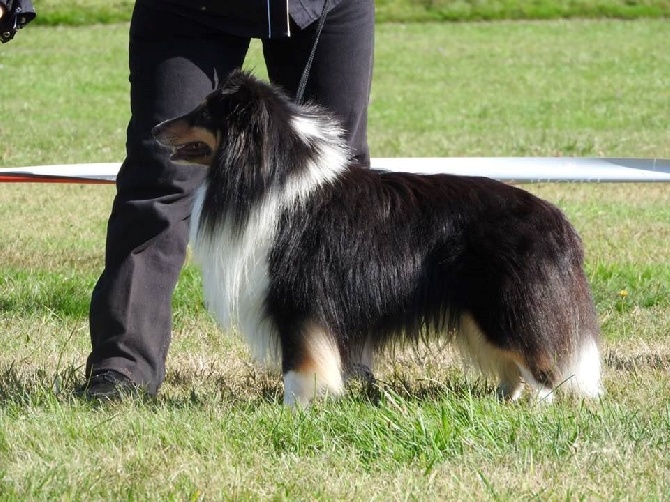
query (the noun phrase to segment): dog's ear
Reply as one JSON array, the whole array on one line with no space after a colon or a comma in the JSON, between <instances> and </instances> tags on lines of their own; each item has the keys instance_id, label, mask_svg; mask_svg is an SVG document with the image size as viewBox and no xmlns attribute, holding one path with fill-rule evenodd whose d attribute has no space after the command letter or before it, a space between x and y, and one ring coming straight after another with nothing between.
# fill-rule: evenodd
<instances>
[{"instance_id":1,"label":"dog's ear","mask_svg":"<svg viewBox=\"0 0 670 502\"><path fill-rule=\"evenodd\" d=\"M221 152L226 155L224 164L232 168L231 161L248 176L254 177L271 174L267 171L271 163L271 153L268 147L275 139L273 121L273 111L276 107L273 101L275 96L269 85L241 70L235 70L229 77L212 104L211 115L224 120L219 126L223 135Z\"/></svg>"},{"instance_id":2,"label":"dog's ear","mask_svg":"<svg viewBox=\"0 0 670 502\"><path fill-rule=\"evenodd\" d=\"M217 91L220 96L224 96L229 100L229 104L233 103L240 104L252 104L266 99L271 95L266 91L271 90L271 85L257 78L250 73L240 69L236 69L231 72L225 81L219 86Z\"/></svg>"},{"instance_id":3,"label":"dog's ear","mask_svg":"<svg viewBox=\"0 0 670 502\"><path fill-rule=\"evenodd\" d=\"M272 110L274 94L269 85L242 71L234 71L220 89L214 92L208 99L208 106L210 114L215 120L220 136L220 143L209 171L210 185L218 187L217 192L209 191L207 197L213 199L209 202L221 208L231 219L231 223L240 231L245 226L251 210L258 201L265 196L277 177L276 163L273 158L274 150L271 145L276 144L279 140L272 117Z\"/></svg>"}]
</instances>

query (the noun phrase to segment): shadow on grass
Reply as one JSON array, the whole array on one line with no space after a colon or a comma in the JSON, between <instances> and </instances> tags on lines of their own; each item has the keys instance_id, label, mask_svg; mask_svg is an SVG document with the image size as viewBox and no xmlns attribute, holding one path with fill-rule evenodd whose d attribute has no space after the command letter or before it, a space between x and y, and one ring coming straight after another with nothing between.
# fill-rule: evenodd
<instances>
[{"instance_id":1,"label":"shadow on grass","mask_svg":"<svg viewBox=\"0 0 670 502\"><path fill-rule=\"evenodd\" d=\"M81 369L71 366L56 372L48 372L43 369L22 369L18 363L0 371L0 408L12 404L22 406L31 406L44 404L56 398L72 396L74 390L80 383Z\"/></svg>"},{"instance_id":2,"label":"shadow on grass","mask_svg":"<svg viewBox=\"0 0 670 502\"><path fill-rule=\"evenodd\" d=\"M195 375L191 372L177 370L168 373L166 381L167 392L160 399L176 407L189 406L213 402L220 402L235 406L282 404L284 392L281 376L250 367L245 374L238 374L233 378L228 374L219 374ZM446 396L453 398L495 398L494 388L480 379L468 379L460 372L454 371L443 381L416 377L405 373L397 372L380 379L358 376L347 381L343 398L374 406L380 406L390 395L408 402L428 402L442 399Z\"/></svg>"},{"instance_id":3,"label":"shadow on grass","mask_svg":"<svg viewBox=\"0 0 670 502\"><path fill-rule=\"evenodd\" d=\"M210 406L215 403L235 407L254 407L266 405L282 405L284 392L281 377L251 368L247 374L234 379L225 374L198 375L177 370L168 373L165 392L161 391L156 399L148 396L138 400L147 405L179 409ZM416 404L442 401L446 398L458 400L477 400L496 399L493 386L481 379L469 378L462 373L452 371L442 381L420 378L400 372L393 373L378 380L355 378L347 383L344 399L375 407L383 406L390 400L398 399L403 402ZM65 401L76 398L76 391L83 382L82 368L71 366L55 371L47 371L41 368L22 368L20 362L0 370L0 408L9 405L30 406L43 405L56 399ZM651 353L627 355L610 352L606 353L603 362L612 368L629 371L645 368L656 369L670 369L670 354Z\"/></svg>"}]
</instances>

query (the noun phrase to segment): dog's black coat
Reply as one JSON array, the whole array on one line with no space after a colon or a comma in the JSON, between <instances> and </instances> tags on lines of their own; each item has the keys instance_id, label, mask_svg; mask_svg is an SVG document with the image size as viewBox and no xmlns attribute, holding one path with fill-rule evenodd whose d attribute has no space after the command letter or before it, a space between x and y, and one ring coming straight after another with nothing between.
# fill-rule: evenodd
<instances>
[{"instance_id":1,"label":"dog's black coat","mask_svg":"<svg viewBox=\"0 0 670 502\"><path fill-rule=\"evenodd\" d=\"M581 272L583 261L580 239L557 208L521 190L488 179L441 175L429 176L375 172L351 165L335 184L323 188L305 204L282 213L270 259L271 285L267 301L268 311L281 332L290 333L304 320L317 319L336 333L343 353L359 346L371 332L375 345L382 346L401 337L412 341L429 332L442 333L456 329L462 313L469 312L492 344L505 350L520 352L532 361L545 354L567 354L576 347L578 333L572 333L573 315L595 320L586 283ZM555 383L551 368L538 367L534 376L546 386Z\"/></svg>"},{"instance_id":2,"label":"dog's black coat","mask_svg":"<svg viewBox=\"0 0 670 502\"><path fill-rule=\"evenodd\" d=\"M207 130L217 137L201 207L196 236L211 236L227 225L233 237L244 234L254 210L271 198L283 200L272 214L271 240L266 259L268 281L261 312L270 337L278 338L284 374L301 370L314 355L307 341L316 325L335 343L343 364L359 361L366 342L376 349L438 336L458 336L465 315L472 319L485 345L493 347L493 354L520 368L524 377L550 390L575 372L590 373L581 362L581 352L595 346L594 375L576 375L587 383L586 395L599 393L598 323L583 267L583 252L580 238L560 210L526 191L486 178L439 175L428 176L374 171L331 155L345 144L337 123L317 107L296 105L278 90L242 72L236 72L193 113L178 119ZM519 370L499 374L503 384L516 385ZM157 137L166 136L173 120L156 127ZM295 182L303 184L297 195L286 196ZM314 182L304 181L317 172ZM330 175L318 177L321 168ZM474 359L490 356L472 353Z\"/></svg>"}]
</instances>

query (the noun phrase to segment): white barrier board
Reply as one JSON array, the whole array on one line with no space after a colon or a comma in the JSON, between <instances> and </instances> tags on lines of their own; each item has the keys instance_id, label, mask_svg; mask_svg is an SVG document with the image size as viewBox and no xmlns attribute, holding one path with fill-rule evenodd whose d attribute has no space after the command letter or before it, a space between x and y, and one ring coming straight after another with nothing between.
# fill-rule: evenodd
<instances>
[{"instance_id":1,"label":"white barrier board","mask_svg":"<svg viewBox=\"0 0 670 502\"><path fill-rule=\"evenodd\" d=\"M546 157L461 157L423 158L373 158L371 162L372 168L389 171L428 174L446 173L460 175L483 176L509 182L525 183L540 182L670 182L670 159L612 158ZM120 167L120 163L89 163L87 164L48 165L20 168L0 168L0 182L113 183Z\"/></svg>"}]
</instances>

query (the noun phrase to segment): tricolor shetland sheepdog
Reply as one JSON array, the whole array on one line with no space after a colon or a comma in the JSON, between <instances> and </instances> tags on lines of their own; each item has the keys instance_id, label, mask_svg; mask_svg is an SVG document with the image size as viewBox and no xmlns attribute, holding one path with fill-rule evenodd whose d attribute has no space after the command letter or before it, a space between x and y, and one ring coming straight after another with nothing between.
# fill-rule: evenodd
<instances>
[{"instance_id":1,"label":"tricolor shetland sheepdog","mask_svg":"<svg viewBox=\"0 0 670 502\"><path fill-rule=\"evenodd\" d=\"M172 149L171 158L177 162L201 164L209 168L206 180L196 194L191 223L191 245L203 272L204 292L208 307L222 328L236 324L259 361L280 360L284 381L286 405L302 404L323 393L338 394L343 392L345 368L357 365L372 366L372 356L384 348L449 336L469 361L498 382L497 393L505 399L518 399L526 382L537 398L551 400L555 388L570 389L579 395L593 397L601 394L599 327L584 269L581 239L559 209L525 191L487 178L382 172L352 162L340 123L316 105L296 105L281 90L237 70L192 113L160 123L153 131L158 142Z\"/></svg>"}]
</instances>

